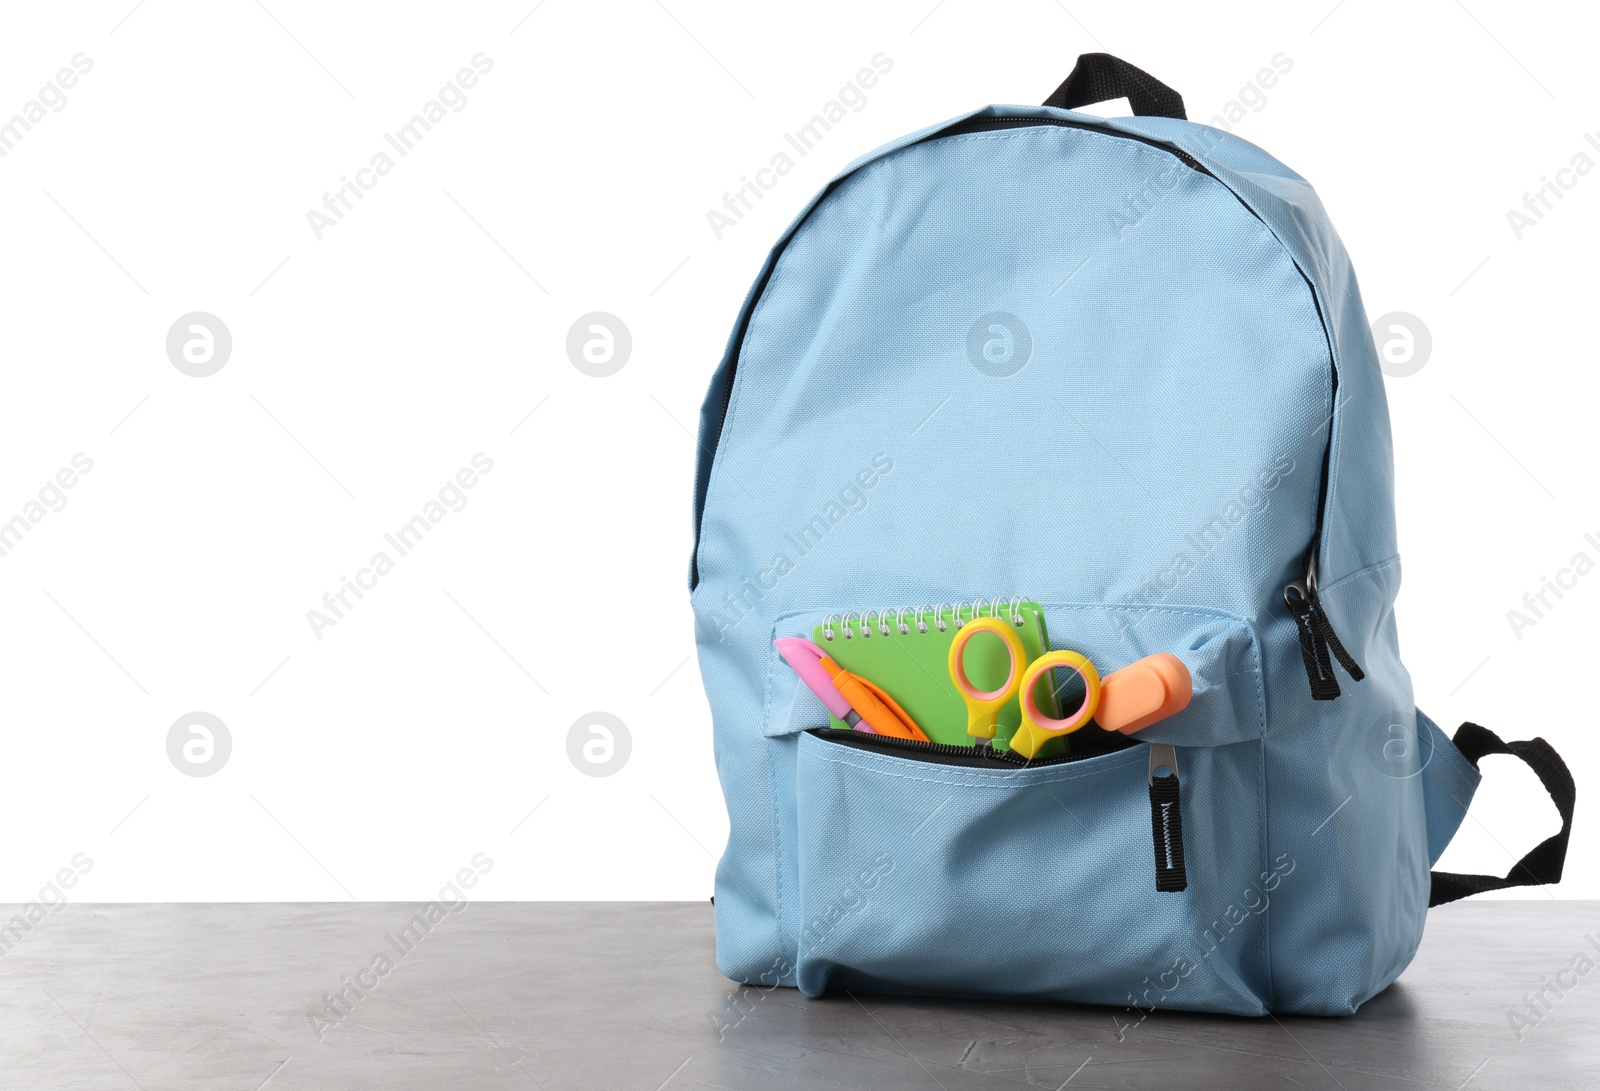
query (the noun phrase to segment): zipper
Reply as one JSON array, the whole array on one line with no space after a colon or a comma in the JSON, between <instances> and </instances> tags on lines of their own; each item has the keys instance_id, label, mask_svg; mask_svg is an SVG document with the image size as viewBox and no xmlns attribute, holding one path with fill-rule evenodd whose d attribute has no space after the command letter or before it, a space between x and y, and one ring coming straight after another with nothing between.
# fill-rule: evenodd
<instances>
[{"instance_id":1,"label":"zipper","mask_svg":"<svg viewBox=\"0 0 1600 1091\"><path fill-rule=\"evenodd\" d=\"M1037 768L1065 764L1116 752L1136 744L1135 740L1124 736L1114 737L1098 746L1074 751L1068 754L1029 760L1011 752L985 747L926 742L834 728L817 728L810 731L813 736L837 744L868 751L897 751L915 755L924 760L943 765L972 768L994 768L997 764L1018 768Z\"/></svg>"},{"instance_id":2,"label":"zipper","mask_svg":"<svg viewBox=\"0 0 1600 1091\"><path fill-rule=\"evenodd\" d=\"M997 764L1019 769L1061 765L1127 749L1138 744L1134 739L1116 735L1098 746L1075 751L1067 755L1030 760L988 747L966 746L895 738L833 728L816 728L808 733L828 742L870 752L901 752L935 764L971 768L994 768ZM1155 886L1158 893L1180 893L1187 888L1182 826L1181 795L1175 747L1168 744L1150 744L1147 776L1151 814L1151 830L1155 860Z\"/></svg>"},{"instance_id":3,"label":"zipper","mask_svg":"<svg viewBox=\"0 0 1600 1091\"><path fill-rule=\"evenodd\" d=\"M1284 601L1296 623L1302 657L1313 700L1331 700L1340 696L1341 689L1332 665L1335 658L1354 681L1362 681L1364 672L1340 641L1323 607L1317 591L1315 557L1313 553L1304 579L1290 582L1284 589Z\"/></svg>"},{"instance_id":4,"label":"zipper","mask_svg":"<svg viewBox=\"0 0 1600 1091\"><path fill-rule=\"evenodd\" d=\"M1365 674L1339 639L1321 603L1317 589L1317 561L1324 540L1330 478L1334 417L1338 407L1339 371L1332 361L1331 339L1328 343L1330 367L1330 412L1326 426L1328 430L1320 470L1318 496L1313 533L1306 555L1304 576L1287 584L1283 592L1284 601L1297 626L1303 660L1313 700L1331 700L1340 696L1341 690L1329 658L1330 650L1353 681L1361 681ZM1313 289L1312 300L1327 337L1326 322Z\"/></svg>"},{"instance_id":5,"label":"zipper","mask_svg":"<svg viewBox=\"0 0 1600 1091\"><path fill-rule=\"evenodd\" d=\"M1064 119L1010 116L1012 117L975 118L960 122L927 137L924 141L979 132L1028 127L1056 127L1091 131L1144 144L1172 155L1197 172L1215 178L1214 174L1195 158L1182 150L1157 140L1089 123Z\"/></svg>"}]
</instances>

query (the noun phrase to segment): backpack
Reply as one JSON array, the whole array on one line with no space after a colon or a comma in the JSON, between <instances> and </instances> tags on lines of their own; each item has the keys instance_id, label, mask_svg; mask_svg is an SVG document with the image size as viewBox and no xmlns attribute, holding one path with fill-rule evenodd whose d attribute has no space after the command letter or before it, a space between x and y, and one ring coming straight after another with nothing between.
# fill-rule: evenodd
<instances>
[{"instance_id":1,"label":"backpack","mask_svg":"<svg viewBox=\"0 0 1600 1091\"><path fill-rule=\"evenodd\" d=\"M701 410L690 591L730 831L714 884L718 966L750 986L1022 998L1117 1006L1128 1023L1157 1008L1247 1014L1348 1014L1397 978L1418 950L1427 908L1477 892L1560 880L1575 794L1569 770L1543 739L1509 743L1471 723L1449 738L1415 706L1392 612L1399 581L1388 413L1377 354L1349 260L1308 182L1244 139L1186 120L1180 95L1123 60L1088 53L1042 107L992 106L911 134L853 162L812 201L779 240L744 303ZM780 637L877 638L922 632L930 618L1012 617L1020 598L1038 602L1052 645L1081 651L1103 674L1157 652L1177 655L1193 679L1188 708L1132 735L1110 733L1049 760L1003 760L999 753L828 729L829 712L774 650ZM1429 872L1466 814L1486 754L1513 754L1533 767L1558 808L1563 827L1502 877ZM1073 109L1122 96L1136 116L1107 119Z\"/></svg>"}]
</instances>

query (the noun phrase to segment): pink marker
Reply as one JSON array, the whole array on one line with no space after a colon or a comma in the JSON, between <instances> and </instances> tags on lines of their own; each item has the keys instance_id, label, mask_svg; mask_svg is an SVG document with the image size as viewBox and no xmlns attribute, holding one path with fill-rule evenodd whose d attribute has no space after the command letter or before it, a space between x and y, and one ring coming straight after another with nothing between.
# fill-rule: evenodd
<instances>
[{"instance_id":1,"label":"pink marker","mask_svg":"<svg viewBox=\"0 0 1600 1091\"><path fill-rule=\"evenodd\" d=\"M783 658L812 692L834 716L857 731L875 733L854 710L833 682L831 673L823 664L824 659L831 663L825 650L809 639L798 637L787 637L775 639L775 645Z\"/></svg>"}]
</instances>

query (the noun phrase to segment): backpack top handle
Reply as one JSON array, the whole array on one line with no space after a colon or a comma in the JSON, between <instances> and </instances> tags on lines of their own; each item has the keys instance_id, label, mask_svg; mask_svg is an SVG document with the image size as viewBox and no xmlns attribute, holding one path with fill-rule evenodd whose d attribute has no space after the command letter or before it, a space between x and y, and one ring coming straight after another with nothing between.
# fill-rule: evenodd
<instances>
[{"instance_id":1,"label":"backpack top handle","mask_svg":"<svg viewBox=\"0 0 1600 1091\"><path fill-rule=\"evenodd\" d=\"M1179 93L1130 63L1106 53L1087 53L1079 56L1074 68L1065 80L1044 102L1044 106L1071 109L1123 97L1127 98L1134 114L1140 116L1156 116L1187 120L1182 98Z\"/></svg>"}]
</instances>

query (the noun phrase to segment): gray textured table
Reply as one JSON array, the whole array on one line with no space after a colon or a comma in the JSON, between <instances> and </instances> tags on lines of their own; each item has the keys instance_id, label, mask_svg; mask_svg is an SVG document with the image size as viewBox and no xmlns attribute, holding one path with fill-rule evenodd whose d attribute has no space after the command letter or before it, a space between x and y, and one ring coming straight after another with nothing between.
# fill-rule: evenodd
<instances>
[{"instance_id":1,"label":"gray textured table","mask_svg":"<svg viewBox=\"0 0 1600 1091\"><path fill-rule=\"evenodd\" d=\"M1348 1019L1258 1019L1157 1013L1120 1041L1107 1009L869 996L807 1000L791 990L740 989L715 971L711 908L685 903L477 903L443 919L418 944L399 934L418 907L400 904L72 905L38 922L0 961L0 1086L30 1089L291 1089L543 1088L547 1091L835 1088L909 1089L1092 1088L1319 1088L1556 1089L1600 1087L1600 972L1580 976L1571 971L1581 951L1600 963L1600 903L1472 902L1433 911L1419 957L1399 983ZM1546 976L1565 991L1519 1041L1508 1016ZM375 984L339 1015L325 1009L325 996L347 982ZM371 970L380 951L393 966L380 977Z\"/></svg>"}]
</instances>

